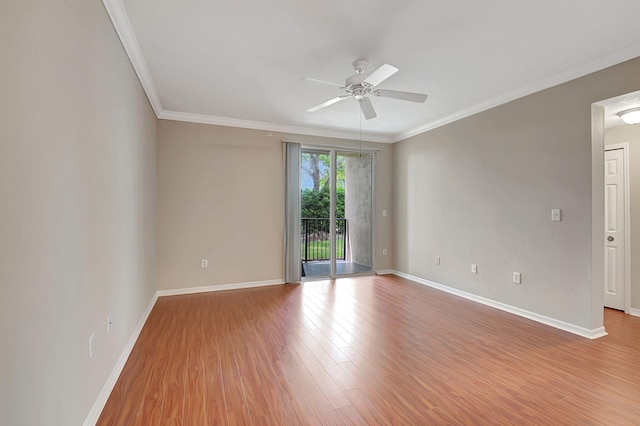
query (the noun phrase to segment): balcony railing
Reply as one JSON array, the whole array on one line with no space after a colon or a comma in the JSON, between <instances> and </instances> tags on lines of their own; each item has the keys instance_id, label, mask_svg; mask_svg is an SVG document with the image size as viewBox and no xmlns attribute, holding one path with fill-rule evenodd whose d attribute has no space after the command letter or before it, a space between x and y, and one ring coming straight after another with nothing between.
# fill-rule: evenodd
<instances>
[{"instance_id":1,"label":"balcony railing","mask_svg":"<svg viewBox=\"0 0 640 426\"><path fill-rule=\"evenodd\" d=\"M303 262L330 260L330 218L302 218L301 227L301 257ZM347 218L336 219L336 259L341 260L346 260L346 243L348 236L348 229Z\"/></svg>"}]
</instances>

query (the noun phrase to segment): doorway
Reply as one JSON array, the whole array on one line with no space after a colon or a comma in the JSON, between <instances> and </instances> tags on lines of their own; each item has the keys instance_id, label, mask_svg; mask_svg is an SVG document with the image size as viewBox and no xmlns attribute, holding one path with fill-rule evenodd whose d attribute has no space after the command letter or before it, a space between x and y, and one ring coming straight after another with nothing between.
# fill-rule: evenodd
<instances>
[{"instance_id":1,"label":"doorway","mask_svg":"<svg viewBox=\"0 0 640 426\"><path fill-rule=\"evenodd\" d=\"M333 149L322 149L302 148L300 171L301 229L300 242L300 253L303 279L316 278L325 278L373 272L373 237L374 233L373 208L373 173L374 155L370 153L358 153Z\"/></svg>"},{"instance_id":2,"label":"doorway","mask_svg":"<svg viewBox=\"0 0 640 426\"><path fill-rule=\"evenodd\" d=\"M640 309L634 307L638 306L640 293L638 283L640 268L636 267L637 263L630 260L638 254L638 234L631 212L637 199L637 173L640 163L635 146L640 137L640 127L636 124L628 124L621 119L620 112L640 106L640 90L600 101L592 104L592 275L592 295L594 299L592 314L592 322L599 323L602 310L598 306L611 307L632 315L640 316ZM618 199L625 204L609 203L611 199ZM614 152L623 158L613 159ZM621 180L614 175L622 175Z\"/></svg>"},{"instance_id":3,"label":"doorway","mask_svg":"<svg viewBox=\"0 0 640 426\"><path fill-rule=\"evenodd\" d=\"M630 203L629 180L628 143L605 146L605 165L604 169L605 189L605 207L604 212L605 236L605 266L604 306L629 313L630 305Z\"/></svg>"}]
</instances>

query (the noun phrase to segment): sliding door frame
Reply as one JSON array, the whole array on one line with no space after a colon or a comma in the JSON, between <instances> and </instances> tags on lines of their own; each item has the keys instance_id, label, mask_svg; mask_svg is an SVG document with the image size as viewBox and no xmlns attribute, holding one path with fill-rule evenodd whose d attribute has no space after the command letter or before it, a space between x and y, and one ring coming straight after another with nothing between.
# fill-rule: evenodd
<instances>
[{"instance_id":1,"label":"sliding door frame","mask_svg":"<svg viewBox=\"0 0 640 426\"><path fill-rule=\"evenodd\" d=\"M305 151L319 151L330 155L330 241L330 277L302 277L302 281L307 281L323 279L334 279L338 277L345 277L359 275L375 274L377 261L376 250L376 205L375 201L376 185L376 153L380 150L374 149L363 149L329 145L323 145L301 144L301 154ZM343 274L338 275L336 269L336 198L337 176L337 159L338 153L363 154L370 155L371 167L371 237L372 263L370 272Z\"/></svg>"}]
</instances>

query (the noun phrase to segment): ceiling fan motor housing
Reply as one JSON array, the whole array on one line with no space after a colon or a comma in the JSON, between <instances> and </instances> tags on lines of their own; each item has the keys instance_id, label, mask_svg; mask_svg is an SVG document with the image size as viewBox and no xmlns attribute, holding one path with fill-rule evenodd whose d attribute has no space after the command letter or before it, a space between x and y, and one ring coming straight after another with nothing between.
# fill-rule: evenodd
<instances>
[{"instance_id":1,"label":"ceiling fan motor housing","mask_svg":"<svg viewBox=\"0 0 640 426\"><path fill-rule=\"evenodd\" d=\"M373 86L365 82L364 81L366 77L365 75L360 73L351 76L346 79L345 84L345 89L348 93L353 95L357 100L372 92Z\"/></svg>"}]
</instances>

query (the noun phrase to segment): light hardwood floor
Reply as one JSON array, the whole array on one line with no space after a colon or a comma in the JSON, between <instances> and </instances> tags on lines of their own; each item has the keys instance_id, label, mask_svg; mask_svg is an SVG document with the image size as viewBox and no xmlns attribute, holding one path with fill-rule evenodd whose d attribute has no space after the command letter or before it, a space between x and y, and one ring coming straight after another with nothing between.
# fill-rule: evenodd
<instances>
[{"instance_id":1,"label":"light hardwood floor","mask_svg":"<svg viewBox=\"0 0 640 426\"><path fill-rule=\"evenodd\" d=\"M530 424L543 425L576 424L640 425L640 319L606 309L605 323L609 336L592 341L392 276L374 276L249 289L159 298L107 403L98 425L198 425L231 424L249 425L360 424L380 425L477 424Z\"/></svg>"}]
</instances>

